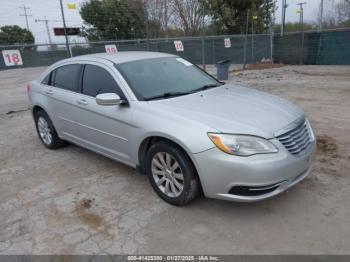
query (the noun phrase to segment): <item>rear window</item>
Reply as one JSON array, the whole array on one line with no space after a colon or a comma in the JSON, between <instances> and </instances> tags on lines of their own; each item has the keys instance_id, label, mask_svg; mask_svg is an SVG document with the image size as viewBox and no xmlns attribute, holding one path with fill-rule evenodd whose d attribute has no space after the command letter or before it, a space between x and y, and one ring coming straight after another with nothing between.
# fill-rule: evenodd
<instances>
[{"instance_id":1,"label":"rear window","mask_svg":"<svg viewBox=\"0 0 350 262\"><path fill-rule=\"evenodd\" d=\"M52 81L51 80L53 86L71 91L78 92L79 92L79 81L81 70L81 65L77 64L73 64L71 65L67 65L57 68L53 73L54 75Z\"/></svg>"}]
</instances>

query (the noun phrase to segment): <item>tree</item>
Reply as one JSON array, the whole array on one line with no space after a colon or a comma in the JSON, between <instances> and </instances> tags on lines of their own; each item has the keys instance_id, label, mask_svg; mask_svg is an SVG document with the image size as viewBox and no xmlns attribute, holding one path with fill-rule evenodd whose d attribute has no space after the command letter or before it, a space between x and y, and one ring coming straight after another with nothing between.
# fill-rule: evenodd
<instances>
[{"instance_id":1,"label":"tree","mask_svg":"<svg viewBox=\"0 0 350 262\"><path fill-rule=\"evenodd\" d=\"M12 25L14 26L6 26L0 27L0 43L1 45L24 44L33 44L35 40L33 34L29 31L16 25Z\"/></svg>"},{"instance_id":2,"label":"tree","mask_svg":"<svg viewBox=\"0 0 350 262\"><path fill-rule=\"evenodd\" d=\"M275 5L273 0L261 0L259 1L253 1L253 6L251 16L256 16L257 20L253 20L254 22L254 28L255 28L253 33L261 33L268 32L272 20L273 12L276 10L273 10Z\"/></svg>"},{"instance_id":3,"label":"tree","mask_svg":"<svg viewBox=\"0 0 350 262\"><path fill-rule=\"evenodd\" d=\"M322 28L325 29L332 29L342 27L348 27L350 24L350 0L344 0L340 1L340 0L336 2L333 1L325 2L323 19L322 24Z\"/></svg>"},{"instance_id":4,"label":"tree","mask_svg":"<svg viewBox=\"0 0 350 262\"><path fill-rule=\"evenodd\" d=\"M83 30L83 35L87 37L90 40L112 40L119 39L142 38L146 36L145 24L146 18L145 7L142 0L91 0L83 3L80 13L85 23Z\"/></svg>"},{"instance_id":5,"label":"tree","mask_svg":"<svg viewBox=\"0 0 350 262\"><path fill-rule=\"evenodd\" d=\"M301 24L298 22L289 22L285 24L284 28L285 32L300 32L301 30ZM312 23L304 22L303 27L305 31L315 30L317 27L317 25ZM277 24L274 26L274 30L277 34L278 33L281 31L281 24Z\"/></svg>"},{"instance_id":6,"label":"tree","mask_svg":"<svg viewBox=\"0 0 350 262\"><path fill-rule=\"evenodd\" d=\"M203 0L144 0L145 2L147 12L148 24L153 25L153 29L149 26L149 34L153 36L159 35L157 36L191 35L198 35L203 27L204 23L204 17L203 6L202 4ZM155 28L154 25L159 25Z\"/></svg>"},{"instance_id":7,"label":"tree","mask_svg":"<svg viewBox=\"0 0 350 262\"><path fill-rule=\"evenodd\" d=\"M204 26L204 16L205 18L204 9L204 4L203 6L204 1L198 0L172 0L173 18L173 23L182 29L186 35L198 35L201 31Z\"/></svg>"},{"instance_id":8,"label":"tree","mask_svg":"<svg viewBox=\"0 0 350 262\"><path fill-rule=\"evenodd\" d=\"M171 1L173 0L145 0L146 7L147 13L147 17L149 21L153 21L153 23L155 23L159 24L161 31L165 32L168 28L169 22L173 14L173 10L171 7Z\"/></svg>"},{"instance_id":9,"label":"tree","mask_svg":"<svg viewBox=\"0 0 350 262\"><path fill-rule=\"evenodd\" d=\"M169 12L168 3L167 5L168 0L144 0L146 12L146 29L144 30L148 30L148 37L151 38L164 37L166 34L166 32L169 20Z\"/></svg>"},{"instance_id":10,"label":"tree","mask_svg":"<svg viewBox=\"0 0 350 262\"><path fill-rule=\"evenodd\" d=\"M337 18L338 22L340 26L346 27L350 25L350 0L345 0L342 2L338 2L336 6Z\"/></svg>"},{"instance_id":11,"label":"tree","mask_svg":"<svg viewBox=\"0 0 350 262\"><path fill-rule=\"evenodd\" d=\"M227 34L240 34L245 32L247 16L249 13L249 21L251 22L253 16L258 18L254 22L255 33L261 33L267 30L271 21L272 17L273 10L274 4L274 0L214 0L216 1L208 0L204 0L204 6L206 13L212 17L213 25L218 34L224 33Z\"/></svg>"}]
</instances>

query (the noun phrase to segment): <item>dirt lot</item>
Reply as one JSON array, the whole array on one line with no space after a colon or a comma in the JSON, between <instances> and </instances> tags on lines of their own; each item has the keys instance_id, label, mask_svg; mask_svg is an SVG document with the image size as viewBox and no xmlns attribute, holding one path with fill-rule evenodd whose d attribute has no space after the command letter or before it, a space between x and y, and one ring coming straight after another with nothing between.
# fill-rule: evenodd
<instances>
[{"instance_id":1,"label":"dirt lot","mask_svg":"<svg viewBox=\"0 0 350 262\"><path fill-rule=\"evenodd\" d=\"M350 254L350 67L322 66L287 66L257 71L253 70L232 73L230 82L252 87L292 100L306 111L317 134L319 147L315 168L311 175L288 192L267 201L251 204L240 204L202 198L185 208L177 208L164 203L153 192L145 176L138 175L133 169L73 145L54 151L46 150L38 140L29 111L6 113L26 109L24 83L39 74L44 69L38 68L4 71L0 72L0 254L96 254L141 253L182 254L186 253L239 254Z\"/></svg>"}]
</instances>

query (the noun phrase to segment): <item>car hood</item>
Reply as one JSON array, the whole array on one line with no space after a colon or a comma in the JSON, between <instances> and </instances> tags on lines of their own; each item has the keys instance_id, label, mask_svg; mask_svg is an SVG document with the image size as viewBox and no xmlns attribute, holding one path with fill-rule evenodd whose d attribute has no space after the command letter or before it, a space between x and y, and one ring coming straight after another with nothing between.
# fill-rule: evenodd
<instances>
[{"instance_id":1,"label":"car hood","mask_svg":"<svg viewBox=\"0 0 350 262\"><path fill-rule=\"evenodd\" d=\"M303 112L300 108L289 102L278 97L271 95L252 89L236 85L226 84L223 86L209 90L175 98L160 100L149 102L159 110L166 111L204 124L219 132L239 134L247 134L270 138L274 137L274 133L283 128L295 120L304 116Z\"/></svg>"}]
</instances>

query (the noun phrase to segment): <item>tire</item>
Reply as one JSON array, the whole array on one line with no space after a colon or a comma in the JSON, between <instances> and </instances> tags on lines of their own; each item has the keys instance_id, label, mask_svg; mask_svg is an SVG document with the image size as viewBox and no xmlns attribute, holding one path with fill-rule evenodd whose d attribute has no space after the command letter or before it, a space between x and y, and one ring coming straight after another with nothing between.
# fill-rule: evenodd
<instances>
[{"instance_id":1,"label":"tire","mask_svg":"<svg viewBox=\"0 0 350 262\"><path fill-rule=\"evenodd\" d=\"M151 146L147 153L146 160L146 173L153 188L160 198L172 205L179 206L184 206L196 198L201 193L200 184L195 167L185 152L179 146L166 142L160 142ZM166 165L162 165L161 156L163 156L163 159ZM183 180L179 179L181 178L180 172L182 174ZM158 165L161 164L162 168ZM157 182L160 184L158 187ZM181 190L181 185L183 185Z\"/></svg>"},{"instance_id":2,"label":"tire","mask_svg":"<svg viewBox=\"0 0 350 262\"><path fill-rule=\"evenodd\" d=\"M39 111L34 114L34 117L37 133L41 142L45 145L44 146L50 149L57 149L65 145L66 143L65 141L61 140L58 136L56 131L52 123L52 122L46 112L42 110ZM44 128L44 132L43 130L42 128Z\"/></svg>"}]
</instances>

